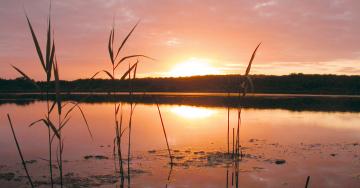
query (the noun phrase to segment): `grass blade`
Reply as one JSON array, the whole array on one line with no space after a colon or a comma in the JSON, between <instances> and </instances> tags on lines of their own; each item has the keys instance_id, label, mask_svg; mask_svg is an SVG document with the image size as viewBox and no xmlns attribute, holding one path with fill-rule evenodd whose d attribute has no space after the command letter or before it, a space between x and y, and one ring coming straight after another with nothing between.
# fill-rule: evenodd
<instances>
[{"instance_id":1,"label":"grass blade","mask_svg":"<svg viewBox=\"0 0 360 188\"><path fill-rule=\"evenodd\" d=\"M105 72L113 81L115 79L110 72L109 72L105 70L102 71Z\"/></svg>"},{"instance_id":2,"label":"grass blade","mask_svg":"<svg viewBox=\"0 0 360 188\"><path fill-rule=\"evenodd\" d=\"M119 53L125 44L128 39L131 35L137 26L140 22L140 20L139 20L128 34L122 42L122 43L118 50L116 54L115 59L118 57Z\"/></svg>"},{"instance_id":3,"label":"grass blade","mask_svg":"<svg viewBox=\"0 0 360 188\"><path fill-rule=\"evenodd\" d=\"M305 188L308 188L309 183L310 179L310 176L308 176L306 181Z\"/></svg>"},{"instance_id":4,"label":"grass blade","mask_svg":"<svg viewBox=\"0 0 360 188\"><path fill-rule=\"evenodd\" d=\"M246 76L249 74L253 60L254 60L256 53L258 49L261 44L260 42L255 49L252 55L246 70L245 75Z\"/></svg>"},{"instance_id":5,"label":"grass blade","mask_svg":"<svg viewBox=\"0 0 360 188\"><path fill-rule=\"evenodd\" d=\"M64 128L66 124L67 126L67 124L71 118L72 117L69 117L62 122L61 123L61 124L58 130L60 132L63 128L63 126Z\"/></svg>"},{"instance_id":6,"label":"grass blade","mask_svg":"<svg viewBox=\"0 0 360 188\"><path fill-rule=\"evenodd\" d=\"M52 66L53 66L55 51L55 44L53 40L53 44L51 49L51 53L49 58L50 58L48 63L47 66L47 81L49 82L51 78Z\"/></svg>"},{"instance_id":7,"label":"grass blade","mask_svg":"<svg viewBox=\"0 0 360 188\"><path fill-rule=\"evenodd\" d=\"M49 115L51 113L55 106L57 102L55 100L52 104L52 105L49 110Z\"/></svg>"},{"instance_id":8,"label":"grass blade","mask_svg":"<svg viewBox=\"0 0 360 188\"><path fill-rule=\"evenodd\" d=\"M136 64L133 75L133 79L137 78L136 77L137 68L137 64ZM138 60L137 61L138 63Z\"/></svg>"},{"instance_id":9,"label":"grass blade","mask_svg":"<svg viewBox=\"0 0 360 188\"><path fill-rule=\"evenodd\" d=\"M45 119L41 119L37 120L33 122L28 126L31 127L36 124L40 122L43 122L44 120Z\"/></svg>"},{"instance_id":10,"label":"grass blade","mask_svg":"<svg viewBox=\"0 0 360 188\"><path fill-rule=\"evenodd\" d=\"M35 87L41 91L41 89L39 85L37 85L35 81L34 81L22 71L16 67L12 65L11 66L25 78L32 83Z\"/></svg>"},{"instance_id":11,"label":"grass blade","mask_svg":"<svg viewBox=\"0 0 360 188\"><path fill-rule=\"evenodd\" d=\"M120 104L116 106L115 114L117 115L119 111L120 105Z\"/></svg>"},{"instance_id":12,"label":"grass blade","mask_svg":"<svg viewBox=\"0 0 360 188\"><path fill-rule=\"evenodd\" d=\"M46 55L45 53L46 60L46 64L45 65L47 74L49 72L49 68L50 58L51 48L50 50L51 46L51 19L49 16L48 23L47 37L46 48ZM51 69L50 70L51 72Z\"/></svg>"},{"instance_id":13,"label":"grass blade","mask_svg":"<svg viewBox=\"0 0 360 188\"><path fill-rule=\"evenodd\" d=\"M69 114L73 111L73 108L74 110L76 106L77 107L81 114L84 121L86 125L90 136L93 141L93 136L89 125L86 117L84 112L80 106L79 103L69 102L67 103L62 107L64 107L66 105L72 103L70 104L74 104L75 105L71 107L67 112L64 117L65 120ZM63 124L62 122L61 124Z\"/></svg>"},{"instance_id":14,"label":"grass blade","mask_svg":"<svg viewBox=\"0 0 360 188\"><path fill-rule=\"evenodd\" d=\"M134 68L135 68L138 63L138 61L128 69L121 78L120 80L124 80L128 74L129 76L131 72Z\"/></svg>"},{"instance_id":15,"label":"grass blade","mask_svg":"<svg viewBox=\"0 0 360 188\"><path fill-rule=\"evenodd\" d=\"M162 115L160 110L159 105L160 104L156 103L159 115L161 122L161 123L163 130L164 135L166 142L169 155L170 161L171 166L173 163L173 156L172 158L171 152L168 141L166 132L165 127L163 121Z\"/></svg>"},{"instance_id":16,"label":"grass blade","mask_svg":"<svg viewBox=\"0 0 360 188\"><path fill-rule=\"evenodd\" d=\"M110 74L111 73L105 70L101 70L103 71L99 71L97 72L90 78L91 80L95 78L99 73L103 72L106 73L112 80L116 79Z\"/></svg>"},{"instance_id":17,"label":"grass blade","mask_svg":"<svg viewBox=\"0 0 360 188\"><path fill-rule=\"evenodd\" d=\"M57 62L57 60L55 56L54 66L53 66L55 81L55 88L56 98L58 109L58 113L61 114L61 102L60 89L59 72Z\"/></svg>"},{"instance_id":18,"label":"grass blade","mask_svg":"<svg viewBox=\"0 0 360 188\"><path fill-rule=\"evenodd\" d=\"M108 44L108 50L112 65L114 65L114 60L113 53L112 44L113 38L114 28L113 28L110 33Z\"/></svg>"},{"instance_id":19,"label":"grass blade","mask_svg":"<svg viewBox=\"0 0 360 188\"><path fill-rule=\"evenodd\" d=\"M27 169L26 163L23 157L18 141L13 127L11 119L9 114L7 114L8 119L9 123L10 126L12 131L13 137L15 141L17 148L19 154L22 161L22 164L26 173L28 180L32 188L34 188L34 186L31 178Z\"/></svg>"},{"instance_id":20,"label":"grass blade","mask_svg":"<svg viewBox=\"0 0 360 188\"><path fill-rule=\"evenodd\" d=\"M39 57L41 64L45 72L46 72L46 68L43 57L40 46L38 42L37 38L34 32L33 28L27 15L26 14L26 18L30 29L34 44L36 48L37 53Z\"/></svg>"},{"instance_id":21,"label":"grass blade","mask_svg":"<svg viewBox=\"0 0 360 188\"><path fill-rule=\"evenodd\" d=\"M113 68L115 69L123 62L128 59L138 57L143 57L148 59L155 60L155 59L148 56L139 54L140 55L132 55L126 56L119 60L115 67Z\"/></svg>"},{"instance_id":22,"label":"grass blade","mask_svg":"<svg viewBox=\"0 0 360 188\"><path fill-rule=\"evenodd\" d=\"M40 119L31 123L29 126L30 127L40 122L43 122L45 126L50 127L51 129L58 138L60 138L60 136L57 129L56 128L47 116L46 119Z\"/></svg>"},{"instance_id":23,"label":"grass blade","mask_svg":"<svg viewBox=\"0 0 360 188\"><path fill-rule=\"evenodd\" d=\"M49 118L46 118L46 121L44 118L43 121L45 124L46 125L51 128L51 129L54 133L58 139L60 139L60 135L58 131L54 125L50 120Z\"/></svg>"},{"instance_id":24,"label":"grass blade","mask_svg":"<svg viewBox=\"0 0 360 188\"><path fill-rule=\"evenodd\" d=\"M246 76L247 81L248 85L247 83L246 86L247 88L247 85L251 86L250 87L250 91L253 92L254 90L254 85L252 79L251 80L250 76Z\"/></svg>"}]
</instances>

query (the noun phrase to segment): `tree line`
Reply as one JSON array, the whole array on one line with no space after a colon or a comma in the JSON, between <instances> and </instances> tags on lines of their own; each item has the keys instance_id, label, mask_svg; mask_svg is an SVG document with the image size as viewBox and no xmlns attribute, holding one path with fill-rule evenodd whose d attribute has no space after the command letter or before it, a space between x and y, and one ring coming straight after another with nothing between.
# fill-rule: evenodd
<instances>
[{"instance_id":1,"label":"tree line","mask_svg":"<svg viewBox=\"0 0 360 188\"><path fill-rule=\"evenodd\" d=\"M231 92L238 92L239 85L244 78L239 75L208 75L204 76L181 77L175 78L170 77L164 78L140 78L132 80L89 79L81 79L70 81L60 81L62 92L127 92L131 91L138 92L220 92L224 93ZM291 74L282 76L268 75L251 75L253 90L248 92L262 93L283 93L316 94L360 94L360 76L332 75ZM38 92L39 89L34 86L31 81L21 78L11 79L9 80L0 78L0 92ZM37 83L42 89L47 87L51 90L54 89L54 82L49 83L38 81Z\"/></svg>"}]
</instances>

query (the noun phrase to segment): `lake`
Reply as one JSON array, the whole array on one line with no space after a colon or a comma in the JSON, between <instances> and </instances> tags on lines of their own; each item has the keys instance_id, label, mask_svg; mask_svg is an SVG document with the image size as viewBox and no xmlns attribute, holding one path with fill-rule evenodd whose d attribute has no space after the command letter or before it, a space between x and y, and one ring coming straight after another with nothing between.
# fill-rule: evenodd
<instances>
[{"instance_id":1,"label":"lake","mask_svg":"<svg viewBox=\"0 0 360 188\"><path fill-rule=\"evenodd\" d=\"M79 101L89 124L94 139L90 137L86 126L79 111L72 113L68 125L63 129L64 147L64 167L65 184L77 187L109 187L120 186L114 163L113 148L115 135L114 112L114 105L122 103L123 120L122 151L126 168L125 184L135 187L304 187L308 176L310 176L309 187L360 187L360 120L359 99L349 96L332 96L328 97L287 95L258 96L243 105L241 110L240 141L242 156L234 161L227 153L228 107L230 114L229 141L232 154L233 132L237 127L238 104L231 100L221 102L227 95L215 99L208 95L202 96L189 95L181 98L175 96L159 97L155 100L122 97L117 100L108 100L89 98L85 100L79 100L75 97L65 99ZM26 187L27 182L6 115L10 113L18 140L31 175L40 187L49 187L47 128L41 124L28 127L30 123L43 117L46 112L46 102L35 97L22 97L2 98L0 104L0 185L7 187ZM166 142L155 101L159 104L169 144L174 161L170 165ZM128 161L129 131L128 124L131 104L134 108L132 120L131 134L130 159ZM53 145L53 151L58 150L56 141ZM57 118L54 112L53 119Z\"/></svg>"}]
</instances>

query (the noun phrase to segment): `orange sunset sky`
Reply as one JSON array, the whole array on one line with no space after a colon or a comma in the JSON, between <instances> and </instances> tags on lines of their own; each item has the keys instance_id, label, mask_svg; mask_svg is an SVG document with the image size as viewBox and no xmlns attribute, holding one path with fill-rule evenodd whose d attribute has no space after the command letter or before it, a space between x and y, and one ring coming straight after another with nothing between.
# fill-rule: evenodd
<instances>
[{"instance_id":1,"label":"orange sunset sky","mask_svg":"<svg viewBox=\"0 0 360 188\"><path fill-rule=\"evenodd\" d=\"M156 58L158 61L141 60L142 64L138 68L138 77L185 76L199 74L216 74L243 73L252 52L258 43L262 42L251 70L251 74L274 74L279 75L293 73L341 74L360 75L360 1L354 0L200 0L52 0L52 19L55 32L55 40L60 67L61 79L69 80L89 77L98 70L110 69L111 65L107 50L107 43L114 16L116 30L115 41L118 45L137 20L141 18L141 23L130 38L123 52L127 54L140 53ZM0 78L15 78L19 75L11 68L10 64L18 66L33 78L40 79L44 77L30 34L23 11L24 5L43 48L45 47L45 35L47 23L49 0L0 0ZM126 68L124 63L122 70Z\"/></svg>"}]
</instances>

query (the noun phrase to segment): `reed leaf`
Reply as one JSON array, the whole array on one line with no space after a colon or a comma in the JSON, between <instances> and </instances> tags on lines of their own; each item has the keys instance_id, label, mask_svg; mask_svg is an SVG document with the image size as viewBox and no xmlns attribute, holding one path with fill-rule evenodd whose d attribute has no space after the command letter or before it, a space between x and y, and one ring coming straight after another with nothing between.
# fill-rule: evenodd
<instances>
[{"instance_id":1,"label":"reed leaf","mask_svg":"<svg viewBox=\"0 0 360 188\"><path fill-rule=\"evenodd\" d=\"M258 49L261 44L261 42L260 42L255 49L252 55L246 70L245 75L246 76L249 74L253 60L254 60L256 53Z\"/></svg>"},{"instance_id":2,"label":"reed leaf","mask_svg":"<svg viewBox=\"0 0 360 188\"><path fill-rule=\"evenodd\" d=\"M33 122L28 126L31 127L36 124L40 122L43 122L44 119L41 119L37 120Z\"/></svg>"},{"instance_id":3,"label":"reed leaf","mask_svg":"<svg viewBox=\"0 0 360 188\"><path fill-rule=\"evenodd\" d=\"M29 182L32 188L34 187L34 185L31 178L27 168L26 163L23 156L22 152L15 133L12 122L9 114L7 114L8 122L9 120L9 125L10 125L13 136L14 139L17 147L18 152L22 162L23 167L25 171Z\"/></svg>"},{"instance_id":4,"label":"reed leaf","mask_svg":"<svg viewBox=\"0 0 360 188\"><path fill-rule=\"evenodd\" d=\"M137 68L137 64L136 64L133 74L133 79L137 78L136 77ZM138 60L137 61L138 63Z\"/></svg>"},{"instance_id":5,"label":"reed leaf","mask_svg":"<svg viewBox=\"0 0 360 188\"><path fill-rule=\"evenodd\" d=\"M122 136L127 129L128 128L126 128L122 130L120 136L121 138Z\"/></svg>"},{"instance_id":6,"label":"reed leaf","mask_svg":"<svg viewBox=\"0 0 360 188\"><path fill-rule=\"evenodd\" d=\"M115 34L115 28L114 30L115 26L114 19L113 21L112 32L112 36L111 45L112 51L113 53L114 45L114 36L115 38L114 34L115 36L114 32Z\"/></svg>"},{"instance_id":7,"label":"reed leaf","mask_svg":"<svg viewBox=\"0 0 360 188\"><path fill-rule=\"evenodd\" d=\"M115 150L116 146L115 148L117 138L118 137L114 138L113 143L113 150L114 159L115 161L116 152L115 154L116 151Z\"/></svg>"},{"instance_id":8,"label":"reed leaf","mask_svg":"<svg viewBox=\"0 0 360 188\"><path fill-rule=\"evenodd\" d=\"M140 22L140 19L134 26L122 42L120 47L119 47L115 57L115 59L118 57L119 53L125 44L128 39L131 35L137 26Z\"/></svg>"},{"instance_id":9,"label":"reed leaf","mask_svg":"<svg viewBox=\"0 0 360 188\"><path fill-rule=\"evenodd\" d=\"M51 19L49 16L48 23L47 37L46 48L46 65L45 63L46 69L47 74L49 72L49 68L48 70L50 61L51 45ZM51 72L51 69L50 70Z\"/></svg>"},{"instance_id":10,"label":"reed leaf","mask_svg":"<svg viewBox=\"0 0 360 188\"><path fill-rule=\"evenodd\" d=\"M29 81L38 89L39 89L40 92L41 90L41 89L39 85L38 86L34 80L33 80L22 71L18 68L12 65L11 65L16 71L20 73L23 77Z\"/></svg>"},{"instance_id":11,"label":"reed leaf","mask_svg":"<svg viewBox=\"0 0 360 188\"><path fill-rule=\"evenodd\" d=\"M52 131L53 131L55 136L57 136L57 138L60 138L60 136L56 128L47 116L46 118L40 119L31 123L29 126L30 127L40 122L43 122L45 126L50 127Z\"/></svg>"},{"instance_id":12,"label":"reed leaf","mask_svg":"<svg viewBox=\"0 0 360 188\"><path fill-rule=\"evenodd\" d=\"M60 135L56 128L49 118L46 118L46 121L44 118L43 121L47 126L51 128L51 129L54 133L58 139L60 139Z\"/></svg>"},{"instance_id":13,"label":"reed leaf","mask_svg":"<svg viewBox=\"0 0 360 188\"><path fill-rule=\"evenodd\" d=\"M77 106L81 114L86 125L91 138L93 141L93 136L91 131L90 128L90 127L87 120L85 115L82 109L78 104Z\"/></svg>"},{"instance_id":14,"label":"reed leaf","mask_svg":"<svg viewBox=\"0 0 360 188\"><path fill-rule=\"evenodd\" d=\"M55 53L55 45L54 40L52 45L51 52L49 59L50 58L49 60L46 69L47 67L47 81L49 82L51 78L52 67L53 65Z\"/></svg>"},{"instance_id":15,"label":"reed leaf","mask_svg":"<svg viewBox=\"0 0 360 188\"><path fill-rule=\"evenodd\" d=\"M110 33L108 44L108 50L112 65L114 65L113 48L112 50L112 47L113 45L112 44L113 38L112 40L114 29L112 29Z\"/></svg>"},{"instance_id":16,"label":"reed leaf","mask_svg":"<svg viewBox=\"0 0 360 188\"><path fill-rule=\"evenodd\" d=\"M106 73L112 80L116 79L110 74L111 73L105 70L101 70L103 71L99 71L94 74L90 79L94 79L99 73L103 72Z\"/></svg>"},{"instance_id":17,"label":"reed leaf","mask_svg":"<svg viewBox=\"0 0 360 188\"><path fill-rule=\"evenodd\" d=\"M250 91L253 92L254 90L254 85L252 80L251 77L247 76L245 77L247 81L246 83L249 83L247 84L246 85L247 88L247 85L251 86L250 87Z\"/></svg>"},{"instance_id":18,"label":"reed leaf","mask_svg":"<svg viewBox=\"0 0 360 188\"><path fill-rule=\"evenodd\" d=\"M138 57L143 57L148 59L155 60L155 59L145 55L139 54L137 55L132 55L126 56L119 60L115 67L113 68L115 69L123 62L128 59Z\"/></svg>"},{"instance_id":19,"label":"reed leaf","mask_svg":"<svg viewBox=\"0 0 360 188\"><path fill-rule=\"evenodd\" d=\"M63 126L64 128L66 124L67 126L67 124L71 118L71 116L69 116L69 117L62 122L61 122L60 126L58 130L60 132L63 128Z\"/></svg>"},{"instance_id":20,"label":"reed leaf","mask_svg":"<svg viewBox=\"0 0 360 188\"><path fill-rule=\"evenodd\" d=\"M63 106L63 107L67 105L68 104L74 104L74 106L73 106L68 110L63 119L64 121L70 113L76 108L79 110L86 125L90 136L93 141L93 135L92 133L86 117L84 112L80 106L79 103L71 102L69 102L64 105Z\"/></svg>"},{"instance_id":21,"label":"reed leaf","mask_svg":"<svg viewBox=\"0 0 360 188\"><path fill-rule=\"evenodd\" d=\"M105 72L113 81L115 79L111 73L105 70L102 71Z\"/></svg>"},{"instance_id":22,"label":"reed leaf","mask_svg":"<svg viewBox=\"0 0 360 188\"><path fill-rule=\"evenodd\" d=\"M53 102L49 110L49 115L51 113L57 103L57 101L53 101Z\"/></svg>"},{"instance_id":23,"label":"reed leaf","mask_svg":"<svg viewBox=\"0 0 360 188\"><path fill-rule=\"evenodd\" d=\"M40 60L40 62L45 72L46 72L46 68L43 57L40 46L38 42L37 38L32 26L30 21L27 15L25 15L28 23L28 25L30 29L33 41L36 48L36 50Z\"/></svg>"},{"instance_id":24,"label":"reed leaf","mask_svg":"<svg viewBox=\"0 0 360 188\"><path fill-rule=\"evenodd\" d=\"M59 72L57 62L57 60L55 56L54 66L53 66L55 81L55 88L56 98L58 109L58 113L61 114L61 104L60 87Z\"/></svg>"},{"instance_id":25,"label":"reed leaf","mask_svg":"<svg viewBox=\"0 0 360 188\"><path fill-rule=\"evenodd\" d=\"M116 106L115 111L116 116L117 115L119 111L120 105L120 104Z\"/></svg>"},{"instance_id":26,"label":"reed leaf","mask_svg":"<svg viewBox=\"0 0 360 188\"><path fill-rule=\"evenodd\" d=\"M120 80L124 80L125 79L128 74L129 76L131 72L135 67L138 63L137 61L136 63L129 68L120 79Z\"/></svg>"}]
</instances>

